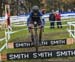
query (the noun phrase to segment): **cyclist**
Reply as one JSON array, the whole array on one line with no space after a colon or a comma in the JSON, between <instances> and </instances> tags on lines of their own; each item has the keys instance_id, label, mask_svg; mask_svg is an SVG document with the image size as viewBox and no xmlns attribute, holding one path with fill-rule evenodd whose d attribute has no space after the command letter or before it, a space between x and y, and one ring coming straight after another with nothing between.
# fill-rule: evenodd
<instances>
[{"instance_id":1,"label":"cyclist","mask_svg":"<svg viewBox=\"0 0 75 62\"><path fill-rule=\"evenodd\" d=\"M37 24L38 28L39 28L39 42L41 42L42 32L42 28L43 30L44 23L42 19L42 13L40 11L38 6L34 6L33 5L32 10L29 15L29 17L27 21L27 25L30 33L31 33L31 39L34 44L34 33L32 28L34 27L34 23L36 20Z\"/></svg>"}]
</instances>

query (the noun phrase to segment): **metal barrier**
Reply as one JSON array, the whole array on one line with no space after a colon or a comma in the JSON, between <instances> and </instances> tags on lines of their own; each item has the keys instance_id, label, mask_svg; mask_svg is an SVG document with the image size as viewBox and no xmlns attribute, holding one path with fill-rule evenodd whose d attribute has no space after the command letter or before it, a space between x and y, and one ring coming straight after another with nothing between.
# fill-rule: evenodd
<instances>
[{"instance_id":1,"label":"metal barrier","mask_svg":"<svg viewBox=\"0 0 75 62\"><path fill-rule=\"evenodd\" d=\"M23 30L26 30L26 29L22 29L17 31L12 32L8 30L8 31L5 31L5 37L1 39L0 39L0 42L4 40L7 42L2 47L2 48L0 48L0 53L6 47L7 48L7 44L9 39L11 38L11 34L15 33ZM68 23L61 26L69 26L68 31L70 33L70 36L72 36L73 38L75 38L75 25L74 24L75 22L69 22ZM74 27L74 30L71 30L71 26L73 26ZM45 26L45 28L49 28L49 26ZM15 27L17 26L16 24L15 25L13 25ZM55 22L58 22L58 21L55 21ZM21 26L21 25L18 25L18 26ZM23 26L25 26L25 24ZM74 31L72 32L72 31ZM63 22L64 22L64 21ZM23 22L24 23L24 22ZM74 33L73 32L74 32Z\"/></svg>"},{"instance_id":2,"label":"metal barrier","mask_svg":"<svg viewBox=\"0 0 75 62\"><path fill-rule=\"evenodd\" d=\"M67 31L69 32L70 36L72 36L75 40L75 22L74 21L72 22L67 22L68 27Z\"/></svg>"}]
</instances>

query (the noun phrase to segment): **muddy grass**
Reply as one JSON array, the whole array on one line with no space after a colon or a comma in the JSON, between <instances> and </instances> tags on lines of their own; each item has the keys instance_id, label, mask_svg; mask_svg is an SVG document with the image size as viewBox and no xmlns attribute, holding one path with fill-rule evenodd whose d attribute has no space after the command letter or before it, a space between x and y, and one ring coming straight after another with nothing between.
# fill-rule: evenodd
<instances>
[{"instance_id":1,"label":"muddy grass","mask_svg":"<svg viewBox=\"0 0 75 62\"><path fill-rule=\"evenodd\" d=\"M61 57L63 58L58 57L60 58L56 58L42 59L35 59L23 60L19 60L13 61L15 60L9 61L4 61L7 62L74 62L75 61L75 57ZM55 40L60 38L61 39L65 39L69 37L68 32L64 31L66 32L61 31L60 32L48 33L50 32L46 33L43 33L42 39L45 40ZM38 48L39 51L45 51L56 50L60 50L64 49L62 50L67 49L74 49L75 48L75 44L71 45L65 45L51 46L43 46ZM7 48L6 53L15 53L19 52L17 53L24 52L32 52L36 50L35 47L31 47L33 48L21 48L17 49L19 48L15 49L8 49ZM27 37L22 36L20 39L20 37L12 40L15 42L31 42L31 39L29 34Z\"/></svg>"},{"instance_id":2,"label":"muddy grass","mask_svg":"<svg viewBox=\"0 0 75 62\"><path fill-rule=\"evenodd\" d=\"M4 30L0 30L0 38L4 38L5 35Z\"/></svg>"},{"instance_id":3,"label":"muddy grass","mask_svg":"<svg viewBox=\"0 0 75 62\"><path fill-rule=\"evenodd\" d=\"M42 40L54 40L59 39L60 36L60 39L67 39L68 33L69 32L56 32L54 33L50 33L46 34L48 33L43 33ZM71 48L71 46L59 45L57 46L45 46L39 47L39 51L43 51L54 50L59 50L63 48L63 49L67 49ZM31 47L33 48L26 48L12 49L9 50L8 48L7 51L8 53L13 52L13 53L16 52L25 52L23 51L28 52L30 52L35 51L35 47ZM13 39L13 42L32 42L29 34L27 38L24 37L24 36L20 38ZM66 34L66 35L65 36L65 34Z\"/></svg>"},{"instance_id":4,"label":"muddy grass","mask_svg":"<svg viewBox=\"0 0 75 62\"><path fill-rule=\"evenodd\" d=\"M68 35L68 32L56 32L54 33L43 33L42 38L42 40L54 40L59 39L60 36L60 39L66 39ZM27 38L23 37L14 39L13 41L16 42L31 42L31 38L29 34Z\"/></svg>"}]
</instances>

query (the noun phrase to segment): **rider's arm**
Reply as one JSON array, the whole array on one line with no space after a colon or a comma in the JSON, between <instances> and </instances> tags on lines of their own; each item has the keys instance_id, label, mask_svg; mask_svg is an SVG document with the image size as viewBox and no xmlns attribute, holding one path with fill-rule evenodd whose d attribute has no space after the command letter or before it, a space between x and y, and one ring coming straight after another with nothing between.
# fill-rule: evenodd
<instances>
[{"instance_id":1,"label":"rider's arm","mask_svg":"<svg viewBox=\"0 0 75 62\"><path fill-rule=\"evenodd\" d=\"M27 20L27 25L29 28L29 24L31 20L32 13L31 11Z\"/></svg>"},{"instance_id":2,"label":"rider's arm","mask_svg":"<svg viewBox=\"0 0 75 62\"><path fill-rule=\"evenodd\" d=\"M27 28L29 25L29 17L27 20Z\"/></svg>"},{"instance_id":3,"label":"rider's arm","mask_svg":"<svg viewBox=\"0 0 75 62\"><path fill-rule=\"evenodd\" d=\"M39 10L39 16L43 16L43 15Z\"/></svg>"},{"instance_id":4,"label":"rider's arm","mask_svg":"<svg viewBox=\"0 0 75 62\"><path fill-rule=\"evenodd\" d=\"M31 12L27 20L27 22L28 31L30 32L30 28L29 27L31 26L29 26L31 19Z\"/></svg>"}]
</instances>

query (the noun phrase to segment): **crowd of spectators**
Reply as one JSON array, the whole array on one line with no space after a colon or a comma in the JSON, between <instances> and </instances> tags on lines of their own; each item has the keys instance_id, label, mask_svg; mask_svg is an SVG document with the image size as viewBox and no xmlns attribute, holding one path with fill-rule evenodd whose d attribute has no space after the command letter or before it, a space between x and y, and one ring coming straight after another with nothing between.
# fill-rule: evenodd
<instances>
[{"instance_id":1,"label":"crowd of spectators","mask_svg":"<svg viewBox=\"0 0 75 62\"><path fill-rule=\"evenodd\" d=\"M58 11L61 13L70 13L75 12L75 8L72 9L68 8L67 10L61 9Z\"/></svg>"},{"instance_id":2,"label":"crowd of spectators","mask_svg":"<svg viewBox=\"0 0 75 62\"><path fill-rule=\"evenodd\" d=\"M53 29L51 28L55 28L55 23L57 23L57 28L62 28L61 17L59 11L55 11L53 9L49 15L50 28Z\"/></svg>"}]
</instances>

